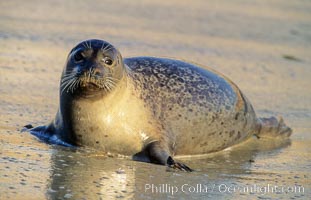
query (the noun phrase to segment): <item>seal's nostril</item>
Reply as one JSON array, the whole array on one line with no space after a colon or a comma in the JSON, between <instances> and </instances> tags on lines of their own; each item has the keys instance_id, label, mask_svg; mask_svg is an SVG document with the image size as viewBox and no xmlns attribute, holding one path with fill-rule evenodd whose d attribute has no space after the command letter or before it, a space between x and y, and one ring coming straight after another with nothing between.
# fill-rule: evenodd
<instances>
[{"instance_id":1,"label":"seal's nostril","mask_svg":"<svg viewBox=\"0 0 311 200\"><path fill-rule=\"evenodd\" d=\"M93 74L96 76L101 76L102 75L102 71L100 69L96 68L93 69Z\"/></svg>"}]
</instances>

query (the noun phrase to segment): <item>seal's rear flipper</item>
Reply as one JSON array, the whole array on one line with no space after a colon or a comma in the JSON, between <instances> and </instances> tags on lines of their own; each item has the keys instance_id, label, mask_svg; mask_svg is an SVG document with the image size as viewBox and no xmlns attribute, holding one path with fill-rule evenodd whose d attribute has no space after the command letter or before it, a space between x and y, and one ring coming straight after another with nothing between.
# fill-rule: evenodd
<instances>
[{"instance_id":1,"label":"seal's rear flipper","mask_svg":"<svg viewBox=\"0 0 311 200\"><path fill-rule=\"evenodd\" d=\"M259 118L259 123L260 129L257 135L259 137L283 137L285 138L289 137L292 133L292 129L285 124L283 119L282 117L278 117L278 119L274 117L269 117L271 118Z\"/></svg>"},{"instance_id":2,"label":"seal's rear flipper","mask_svg":"<svg viewBox=\"0 0 311 200\"><path fill-rule=\"evenodd\" d=\"M177 169L189 172L194 171L182 163L175 162L166 149L158 142L152 142L147 145L141 152L135 154L132 158L136 161L152 163L156 164L165 165L172 168Z\"/></svg>"}]
</instances>

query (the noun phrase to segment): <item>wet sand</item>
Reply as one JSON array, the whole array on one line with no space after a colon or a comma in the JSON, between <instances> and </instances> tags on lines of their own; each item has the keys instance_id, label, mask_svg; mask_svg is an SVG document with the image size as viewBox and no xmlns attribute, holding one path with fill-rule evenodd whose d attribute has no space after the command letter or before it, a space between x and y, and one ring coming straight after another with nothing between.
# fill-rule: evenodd
<instances>
[{"instance_id":1,"label":"wet sand","mask_svg":"<svg viewBox=\"0 0 311 200\"><path fill-rule=\"evenodd\" d=\"M244 199L268 198L275 199L306 199L311 196L311 78L311 2L303 0L291 1L264 1L260 0L248 1L196 1L189 3L189 1L99 1L21 1L13 0L0 2L0 193L0 199L104 199L111 198L140 199L187 199L191 198ZM109 41L119 49L124 57L145 55L178 58L209 66L227 76L236 83L252 103L258 116L282 115L287 123L294 131L290 141L276 140L252 140L235 148L201 158L184 159L187 164L198 171L192 173L166 172L166 167L135 162L120 158L106 158L102 153L95 150L81 149L75 151L61 147L44 144L29 134L20 132L23 125L31 123L35 126L46 123L53 119L58 106L58 88L60 76L68 53L75 44L89 38L99 38ZM283 191L271 191L273 186L284 187ZM153 184L155 190L148 189ZM179 190L172 194L174 188ZM162 186L167 188L159 191ZM303 187L304 191L297 191Z\"/></svg>"}]
</instances>

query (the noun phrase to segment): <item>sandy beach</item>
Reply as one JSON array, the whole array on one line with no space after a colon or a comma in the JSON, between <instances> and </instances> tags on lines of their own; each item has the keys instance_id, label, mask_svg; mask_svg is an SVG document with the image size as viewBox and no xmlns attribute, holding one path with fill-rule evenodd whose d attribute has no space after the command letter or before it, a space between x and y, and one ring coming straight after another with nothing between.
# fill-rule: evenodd
<instances>
[{"instance_id":1,"label":"sandy beach","mask_svg":"<svg viewBox=\"0 0 311 200\"><path fill-rule=\"evenodd\" d=\"M306 0L288 1L277 0L271 1L262 0L246 1L242 0L206 1L202 0L190 1L150 1L146 0L132 1L97 0L93 1L71 0L65 1L31 0L25 0L0 1L0 195L0 199L105 199L109 198L134 199L210 199L306 199L311 196L311 23L311 2ZM27 124L40 125L50 122L54 117L58 107L60 76L69 51L79 42L91 38L98 38L108 41L118 48L124 57L141 56L154 56L176 58L208 66L225 75L235 82L252 103L258 116L283 116L286 122L294 130L290 141L278 140L251 140L244 144L232 149L198 158L184 158L187 163L197 170L193 173L167 172L166 167L135 162L128 159L107 157L102 153L95 150L85 149L73 150L40 142L30 134L21 132L22 127ZM157 192L150 189L152 185L158 188ZM170 189L159 192L162 186ZM276 186L284 190L271 190ZM198 190L197 185L207 190ZM257 188L250 191L244 188ZM228 188L236 188L233 192Z\"/></svg>"}]
</instances>

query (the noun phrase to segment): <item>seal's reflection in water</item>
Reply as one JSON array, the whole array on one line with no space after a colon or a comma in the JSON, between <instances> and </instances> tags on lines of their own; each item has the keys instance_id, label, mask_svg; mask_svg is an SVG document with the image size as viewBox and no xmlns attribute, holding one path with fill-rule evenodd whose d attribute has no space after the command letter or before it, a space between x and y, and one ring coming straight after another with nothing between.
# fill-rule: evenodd
<instances>
[{"instance_id":1,"label":"seal's reflection in water","mask_svg":"<svg viewBox=\"0 0 311 200\"><path fill-rule=\"evenodd\" d=\"M267 182L277 185L284 181L282 169L276 172L271 170L262 170L262 164L266 158L272 157L278 158L283 150L290 145L290 140L277 140L273 141L266 139L257 139L253 138L242 145L237 146L229 150L223 151L198 157L186 158L175 157L178 159L187 159L187 163L191 164L196 171L192 173L175 172L167 173L163 173L159 176L156 171L155 173L145 170L143 174L141 169L136 169L135 177L140 177L141 182L135 184L137 189L135 195L136 199L163 199L167 199L167 196L185 199L204 199L208 198L215 199L249 199L248 195L242 197L243 193L235 192L230 193L222 191L224 189L218 187L222 185L231 186L248 186L261 185ZM261 193L244 193L244 194L251 194L254 198L261 196ZM178 191L173 194L173 190ZM206 185L207 190L204 190Z\"/></svg>"},{"instance_id":2,"label":"seal's reflection in water","mask_svg":"<svg viewBox=\"0 0 311 200\"><path fill-rule=\"evenodd\" d=\"M47 195L48 199L61 199L65 198L80 199L92 199L123 198L121 197L140 199L170 195L169 193L161 192L149 191L145 189L146 184L153 184L156 186L163 184L180 187L185 183L194 185L199 184L223 183L227 179L241 182L244 178L249 184L257 179L270 177L257 170L253 167L260 158L266 154L271 154L275 156L280 153L282 149L290 145L290 140L278 140L258 139L252 138L244 144L232 148L232 149L223 151L216 153L198 157L184 158L180 157L177 159L186 160L190 163L196 171L193 173L183 173L185 172L167 170L165 166L151 165L132 161L126 158L111 158L97 152L90 150L80 149L74 150L57 146L54 147L54 152L52 156L51 178L50 183L47 187ZM190 196L202 197L208 195L214 195L211 193L197 193ZM173 195L182 197L185 193L180 191Z\"/></svg>"},{"instance_id":3,"label":"seal's reflection in water","mask_svg":"<svg viewBox=\"0 0 311 200\"><path fill-rule=\"evenodd\" d=\"M133 191L134 183L135 179L133 167L133 162L128 159L111 158L97 152L82 149L74 150L56 147L52 156L51 179L48 186L47 195L48 199L62 199L66 198L77 199L107 199L107 197L114 198L125 196L130 197Z\"/></svg>"},{"instance_id":4,"label":"seal's reflection in water","mask_svg":"<svg viewBox=\"0 0 311 200\"><path fill-rule=\"evenodd\" d=\"M243 143L226 149L220 152L204 155L196 158L192 157L193 164L198 168L202 169L202 172L205 171L209 174L213 168L216 172L225 173L232 173L243 174L249 171L251 165L263 156L268 154L272 156L277 156L281 151L283 149L291 145L291 140L287 138L286 139L282 138L272 140L269 138L259 138L253 137ZM206 166L208 168L202 168L202 166Z\"/></svg>"}]
</instances>

